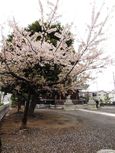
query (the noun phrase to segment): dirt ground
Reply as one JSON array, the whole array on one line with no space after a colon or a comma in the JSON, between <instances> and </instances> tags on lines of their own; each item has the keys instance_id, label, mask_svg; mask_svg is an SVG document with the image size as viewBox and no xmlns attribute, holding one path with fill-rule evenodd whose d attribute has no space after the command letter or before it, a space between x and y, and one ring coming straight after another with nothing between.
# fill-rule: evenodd
<instances>
[{"instance_id":1,"label":"dirt ground","mask_svg":"<svg viewBox=\"0 0 115 153\"><path fill-rule=\"evenodd\" d=\"M35 112L35 117L30 117L28 118L28 122L27 127L31 129L32 128L44 128L44 127L48 129L53 129L57 128L61 129L71 127L73 127L77 125L78 127L78 121L74 118L71 117L73 116L70 116L61 112L61 111L52 110L48 109L41 109L43 110L39 110ZM6 133L11 133L15 131L18 131L20 129L21 121L23 114L23 112L21 112L17 113L15 109L12 109L8 115L6 116L2 122L1 131L1 133L8 134ZM79 125L80 127L80 124Z\"/></svg>"}]
</instances>

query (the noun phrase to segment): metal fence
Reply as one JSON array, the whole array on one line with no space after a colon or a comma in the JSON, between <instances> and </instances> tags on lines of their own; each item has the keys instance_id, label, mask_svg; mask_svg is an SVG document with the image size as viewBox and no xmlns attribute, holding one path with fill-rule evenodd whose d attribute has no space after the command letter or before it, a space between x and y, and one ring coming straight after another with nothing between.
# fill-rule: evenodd
<instances>
[{"instance_id":1,"label":"metal fence","mask_svg":"<svg viewBox=\"0 0 115 153\"><path fill-rule=\"evenodd\" d=\"M9 105L7 103L6 105L0 106L0 122L8 112L9 110Z\"/></svg>"}]
</instances>

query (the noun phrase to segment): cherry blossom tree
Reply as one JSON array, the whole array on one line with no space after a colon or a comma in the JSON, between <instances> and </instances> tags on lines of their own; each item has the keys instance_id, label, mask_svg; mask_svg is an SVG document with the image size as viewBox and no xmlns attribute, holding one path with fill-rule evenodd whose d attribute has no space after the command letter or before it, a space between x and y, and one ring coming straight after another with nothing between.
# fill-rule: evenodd
<instances>
[{"instance_id":1,"label":"cherry blossom tree","mask_svg":"<svg viewBox=\"0 0 115 153\"><path fill-rule=\"evenodd\" d=\"M0 54L0 72L1 76L0 81L1 85L4 89L7 88L8 92L12 91L13 92L24 92L26 96L26 101L23 119L22 120L22 128L26 128L27 120L29 106L32 101L32 96L39 96L39 92L44 89L56 89L65 92L69 89L73 90L81 88L86 82L90 77L92 70L103 67L106 62L106 58L103 58L102 53L98 47L101 42L105 39L104 35L103 30L108 18L108 14L99 24L98 20L102 13L99 11L95 14L94 7L93 9L92 16L91 25L88 26L88 32L87 39L82 41L78 43L78 48L79 49L75 50L72 44L70 45L66 42L70 42L74 39L74 35L71 32L71 26L67 25L62 28L58 29L53 25L57 24L57 16L56 12L58 7L58 0L57 1L56 5L49 3L51 10L46 21L44 17L43 7L41 1L39 1L40 6L41 10L41 19L39 22L41 29L36 32L33 32L26 29L18 26L15 21L10 23L10 25L12 28L12 34L9 39L3 37L2 44L2 48ZM49 36L52 33L57 39L53 44ZM52 78L52 73L55 78Z\"/></svg>"}]
</instances>

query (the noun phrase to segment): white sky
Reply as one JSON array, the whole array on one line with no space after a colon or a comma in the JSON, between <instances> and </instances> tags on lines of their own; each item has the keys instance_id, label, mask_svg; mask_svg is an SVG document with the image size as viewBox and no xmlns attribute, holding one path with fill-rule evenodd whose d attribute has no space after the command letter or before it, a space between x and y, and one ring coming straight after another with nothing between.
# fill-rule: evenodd
<instances>
[{"instance_id":1,"label":"white sky","mask_svg":"<svg viewBox=\"0 0 115 153\"><path fill-rule=\"evenodd\" d=\"M6 28L7 21L12 19L14 17L17 22L22 26L26 26L31 23L40 18L40 14L39 9L38 0L0 0L0 24L4 29L5 33L9 32L8 31L8 28ZM76 27L76 35L79 30L79 34L81 34L83 38L84 27L90 20L91 5L90 4L94 1L92 0L60 0L59 11L58 11L62 16L59 20L63 23L69 23L74 22L74 24ZM90 84L92 84L89 89L90 90L112 90L114 89L113 80L113 72L115 72L115 66L111 66L104 70L102 74L97 75L97 79ZM103 49L105 53L110 54L114 59L115 49L115 44L114 46L115 38L115 20L114 11L113 16L113 17L110 22L109 26L110 27L106 29L106 36L108 37L108 41L105 41L107 42L103 44ZM111 8L112 5L115 5L115 0L105 0L105 5L109 8ZM95 0L98 8L103 2L103 0ZM47 0L42 0L40 1L44 2ZM55 0L51 0L53 1Z\"/></svg>"}]
</instances>

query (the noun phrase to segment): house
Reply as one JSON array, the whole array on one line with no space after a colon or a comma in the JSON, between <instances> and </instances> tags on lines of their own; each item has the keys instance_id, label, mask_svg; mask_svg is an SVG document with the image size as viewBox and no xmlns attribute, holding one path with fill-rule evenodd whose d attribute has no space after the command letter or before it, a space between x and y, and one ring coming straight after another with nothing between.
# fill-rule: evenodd
<instances>
[{"instance_id":1,"label":"house","mask_svg":"<svg viewBox=\"0 0 115 153\"><path fill-rule=\"evenodd\" d=\"M115 102L115 91L114 90L110 92L109 91L109 95L110 101L111 103Z\"/></svg>"}]
</instances>

